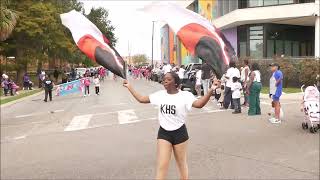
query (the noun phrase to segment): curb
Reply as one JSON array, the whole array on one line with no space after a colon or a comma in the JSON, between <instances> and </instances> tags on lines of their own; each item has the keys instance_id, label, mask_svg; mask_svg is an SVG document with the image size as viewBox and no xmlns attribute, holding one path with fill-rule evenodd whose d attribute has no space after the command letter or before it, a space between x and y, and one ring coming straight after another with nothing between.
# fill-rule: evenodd
<instances>
[{"instance_id":1,"label":"curb","mask_svg":"<svg viewBox=\"0 0 320 180\"><path fill-rule=\"evenodd\" d=\"M39 95L43 93L44 92L42 89L41 91L36 93L29 96L24 97L10 102L0 105L0 108L2 108L13 105L14 104L15 104L28 99Z\"/></svg>"},{"instance_id":2,"label":"curb","mask_svg":"<svg viewBox=\"0 0 320 180\"><path fill-rule=\"evenodd\" d=\"M286 93L282 94L281 99L286 100L298 100L298 101L302 99L303 93L299 92L297 93ZM260 97L265 98L269 98L269 96L270 95L261 93L260 96Z\"/></svg>"}]
</instances>

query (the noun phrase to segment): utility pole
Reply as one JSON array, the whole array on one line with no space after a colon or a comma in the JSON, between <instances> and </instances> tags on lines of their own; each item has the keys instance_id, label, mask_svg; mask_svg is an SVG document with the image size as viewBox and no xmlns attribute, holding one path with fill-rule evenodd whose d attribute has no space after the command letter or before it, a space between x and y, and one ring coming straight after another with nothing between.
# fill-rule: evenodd
<instances>
[{"instance_id":1,"label":"utility pole","mask_svg":"<svg viewBox=\"0 0 320 180\"><path fill-rule=\"evenodd\" d=\"M154 42L153 44L154 38L154 22L156 21L152 21L152 51L151 64L153 69L153 48Z\"/></svg>"}]
</instances>

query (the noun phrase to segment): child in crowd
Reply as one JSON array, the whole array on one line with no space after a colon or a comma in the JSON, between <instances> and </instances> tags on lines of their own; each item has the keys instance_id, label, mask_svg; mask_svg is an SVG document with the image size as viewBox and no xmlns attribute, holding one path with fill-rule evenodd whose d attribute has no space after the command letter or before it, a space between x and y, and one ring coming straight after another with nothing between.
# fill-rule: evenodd
<instances>
[{"instance_id":1,"label":"child in crowd","mask_svg":"<svg viewBox=\"0 0 320 180\"><path fill-rule=\"evenodd\" d=\"M11 86L13 94L14 94L18 95L19 94L18 89L19 91L19 87L16 83L12 82Z\"/></svg>"},{"instance_id":2,"label":"child in crowd","mask_svg":"<svg viewBox=\"0 0 320 180\"><path fill-rule=\"evenodd\" d=\"M220 97L218 101L219 103L221 108L223 108L224 96L224 85L221 85L220 90Z\"/></svg>"},{"instance_id":3,"label":"child in crowd","mask_svg":"<svg viewBox=\"0 0 320 180\"><path fill-rule=\"evenodd\" d=\"M241 108L240 101L242 86L240 82L239 83L239 78L235 76L234 78L233 76L233 83L231 84L232 98L232 99L234 103L234 109L235 107L233 114L236 114L241 113Z\"/></svg>"},{"instance_id":4,"label":"child in crowd","mask_svg":"<svg viewBox=\"0 0 320 180\"><path fill-rule=\"evenodd\" d=\"M221 96L221 81L219 80L215 77L214 76L212 83L212 85L213 83L216 87L214 91L214 97L217 103L218 101L219 103L219 100ZM220 106L220 103L216 104L219 106Z\"/></svg>"},{"instance_id":5,"label":"child in crowd","mask_svg":"<svg viewBox=\"0 0 320 180\"><path fill-rule=\"evenodd\" d=\"M85 87L84 92L85 90L84 95L85 97L88 93L88 96L90 96L90 93L89 88L91 83L89 77L89 76L87 73L84 78L84 83Z\"/></svg>"},{"instance_id":6,"label":"child in crowd","mask_svg":"<svg viewBox=\"0 0 320 180\"><path fill-rule=\"evenodd\" d=\"M95 89L96 95L99 95L100 85L100 80L98 75L96 74L93 80L94 86L95 84Z\"/></svg>"},{"instance_id":7,"label":"child in crowd","mask_svg":"<svg viewBox=\"0 0 320 180\"><path fill-rule=\"evenodd\" d=\"M275 121L274 118L275 120L275 105L274 101L271 102L272 108L268 114L268 115L272 117L268 120L272 123L281 123L281 120L283 120L284 115L283 111L280 104L280 117L279 121Z\"/></svg>"}]
</instances>

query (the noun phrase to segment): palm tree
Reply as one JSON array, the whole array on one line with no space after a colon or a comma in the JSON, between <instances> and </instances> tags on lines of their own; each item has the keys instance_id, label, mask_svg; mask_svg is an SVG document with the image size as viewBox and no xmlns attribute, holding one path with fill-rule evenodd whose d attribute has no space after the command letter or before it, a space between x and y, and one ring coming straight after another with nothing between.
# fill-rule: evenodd
<instances>
[{"instance_id":1,"label":"palm tree","mask_svg":"<svg viewBox=\"0 0 320 180\"><path fill-rule=\"evenodd\" d=\"M7 8L6 4L8 4L8 1L4 1L1 6L0 9L0 41L4 41L5 40L9 37L13 30L16 24L18 16L16 12L12 10Z\"/></svg>"}]
</instances>

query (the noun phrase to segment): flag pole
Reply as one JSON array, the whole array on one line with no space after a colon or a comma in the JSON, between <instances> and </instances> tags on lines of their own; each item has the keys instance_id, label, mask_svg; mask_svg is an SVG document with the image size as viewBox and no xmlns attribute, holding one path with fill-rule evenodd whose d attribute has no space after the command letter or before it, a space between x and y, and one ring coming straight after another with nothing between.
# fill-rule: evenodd
<instances>
[{"instance_id":1,"label":"flag pole","mask_svg":"<svg viewBox=\"0 0 320 180\"><path fill-rule=\"evenodd\" d=\"M152 51L151 64L153 69L153 48L154 42L153 44L154 38L154 22L156 21L152 21Z\"/></svg>"}]
</instances>

